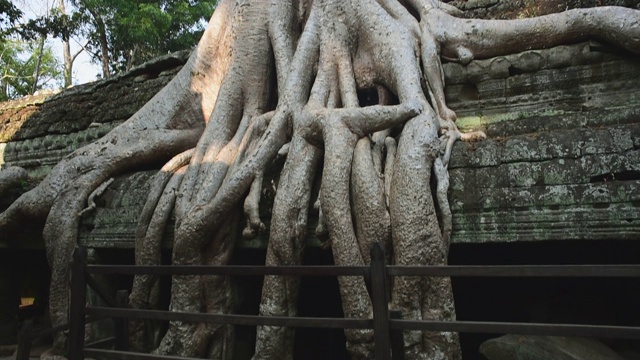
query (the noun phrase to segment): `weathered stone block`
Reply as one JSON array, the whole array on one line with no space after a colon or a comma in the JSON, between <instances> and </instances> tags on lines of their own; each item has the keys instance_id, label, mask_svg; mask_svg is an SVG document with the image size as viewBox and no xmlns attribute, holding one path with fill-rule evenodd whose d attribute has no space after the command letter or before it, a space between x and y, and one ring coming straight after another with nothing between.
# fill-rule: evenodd
<instances>
[{"instance_id":1,"label":"weathered stone block","mask_svg":"<svg viewBox=\"0 0 640 360\"><path fill-rule=\"evenodd\" d=\"M637 210L640 203L640 108L640 63L600 52L590 42L472 62L467 68L456 64L445 64L448 102L459 116L459 126L463 129L484 129L490 139L476 143L457 143L454 147L450 167L450 200L453 212L453 241L458 243L519 241L637 239L640 234L640 217ZM156 75L148 76L141 72L75 89L38 102L3 107L0 118L4 139L11 133L9 142L0 143L1 162L25 167L33 178L42 178L62 156L102 136L130 116L169 80L176 70L163 71L155 67ZM152 170L119 177L98 200L98 210L84 218L80 236L82 242L90 246L127 248L132 246L137 217L143 206ZM261 214L268 227L272 201L270 187L276 186L278 179L270 179L265 185ZM240 246L264 248L268 237L264 234L255 239L242 241ZM309 219L310 243L320 244L313 236L317 220ZM172 238L171 224L166 233L167 246Z\"/></svg>"}]
</instances>

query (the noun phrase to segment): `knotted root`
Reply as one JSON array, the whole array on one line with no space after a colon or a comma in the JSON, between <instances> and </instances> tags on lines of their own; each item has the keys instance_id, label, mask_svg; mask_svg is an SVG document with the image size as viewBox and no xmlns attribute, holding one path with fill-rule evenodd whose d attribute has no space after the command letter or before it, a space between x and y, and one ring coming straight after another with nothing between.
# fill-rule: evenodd
<instances>
[{"instance_id":1,"label":"knotted root","mask_svg":"<svg viewBox=\"0 0 640 360\"><path fill-rule=\"evenodd\" d=\"M247 225L243 232L243 236L246 238L254 238L260 233L264 231L266 227L260 218L259 211L260 194L262 190L263 175L260 171L255 177L250 189L248 196L246 198L244 205L244 210L247 221Z\"/></svg>"},{"instance_id":2,"label":"knotted root","mask_svg":"<svg viewBox=\"0 0 640 360\"><path fill-rule=\"evenodd\" d=\"M448 184L446 171L454 141L483 137L482 133L460 135L455 125L455 113L446 106L441 58L462 62L595 37L640 53L639 14L634 10L606 7L595 10L576 10L540 18L509 21L482 21L456 18L457 9L436 0L393 0L221 1L210 26L191 60L165 90L130 120L99 141L66 158L36 190L26 193L0 217L0 228L4 230L23 217L44 219L49 213L45 231L54 284L65 284L67 263L77 237L78 216L91 192L107 179L130 169L171 157L195 146L187 168L175 166L175 175L165 174L150 199L138 232L155 239L174 205L176 228L173 255L173 264L227 264L233 249L232 224L243 200L247 203L250 228L261 228L258 210L260 177L285 144L291 144L277 191L267 259L267 265L297 264L301 261L314 176L322 175L319 208L330 239L336 265L366 264L368 241L389 241L389 219L395 264L446 264L452 219L446 195ZM448 320L455 317L449 279L429 280L401 277L395 280L391 302L406 318ZM171 304L174 311L231 312L232 301L227 278L174 277ZM231 333L216 326L172 322L156 353L188 356L220 354ZM404 338L408 358L457 359L460 354L455 335L408 332ZM266 277L261 314L294 314L299 279L282 277ZM346 317L369 317L372 307L362 279L341 277L338 281ZM290 357L291 329L260 327L255 358ZM348 330L348 347L354 359L370 357L372 349L371 331ZM358 91L378 88L379 104L359 104ZM52 319L56 325L66 321L65 305L52 305ZM67 292L62 285L52 290L52 303L66 304ZM141 246L157 249L157 239ZM429 185L435 175L435 200ZM211 338L227 339L209 347Z\"/></svg>"},{"instance_id":3,"label":"knotted root","mask_svg":"<svg viewBox=\"0 0 640 360\"><path fill-rule=\"evenodd\" d=\"M110 178L110 179L103 183L94 190L90 195L87 201L87 207L79 213L80 217L96 209L97 206L95 202L95 198L101 196L106 191L108 187L114 180L114 178Z\"/></svg>"},{"instance_id":4,"label":"knotted root","mask_svg":"<svg viewBox=\"0 0 640 360\"><path fill-rule=\"evenodd\" d=\"M11 190L19 186L27 181L29 177L28 173L24 168L13 166L0 170L0 200Z\"/></svg>"}]
</instances>

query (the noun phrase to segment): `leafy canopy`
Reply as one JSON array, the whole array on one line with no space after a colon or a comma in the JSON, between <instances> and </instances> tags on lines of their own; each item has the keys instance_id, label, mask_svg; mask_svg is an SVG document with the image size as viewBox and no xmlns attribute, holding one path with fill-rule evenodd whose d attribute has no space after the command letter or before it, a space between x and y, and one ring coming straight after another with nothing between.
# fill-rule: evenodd
<instances>
[{"instance_id":1,"label":"leafy canopy","mask_svg":"<svg viewBox=\"0 0 640 360\"><path fill-rule=\"evenodd\" d=\"M38 65L38 58L40 55L39 42L10 39L0 40L0 68L2 72L0 80L0 101L4 101L31 94L36 80L36 68ZM40 68L36 90L47 88L58 88L61 84L62 73L60 61L54 56L51 47L45 45L42 49L40 61Z\"/></svg>"},{"instance_id":2,"label":"leafy canopy","mask_svg":"<svg viewBox=\"0 0 640 360\"><path fill-rule=\"evenodd\" d=\"M98 61L103 55L101 51L100 35L102 30L108 44L109 62L112 70L121 71L142 63L154 57L171 52L190 48L196 45L206 25L206 21L213 12L218 0L142 0L138 1L122 0L73 0L72 2L86 26L83 30L90 41L88 46Z\"/></svg>"},{"instance_id":3,"label":"leafy canopy","mask_svg":"<svg viewBox=\"0 0 640 360\"><path fill-rule=\"evenodd\" d=\"M14 25L23 15L22 11L17 8L10 0L0 0L0 33L3 38L6 34L6 32L12 29Z\"/></svg>"}]
</instances>

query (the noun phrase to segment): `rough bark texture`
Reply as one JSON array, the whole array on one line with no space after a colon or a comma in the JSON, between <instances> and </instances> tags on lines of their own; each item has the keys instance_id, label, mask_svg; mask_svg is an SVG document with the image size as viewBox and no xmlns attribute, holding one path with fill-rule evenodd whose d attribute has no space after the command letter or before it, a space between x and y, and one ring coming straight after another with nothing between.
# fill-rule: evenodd
<instances>
[{"instance_id":1,"label":"rough bark texture","mask_svg":"<svg viewBox=\"0 0 640 360\"><path fill-rule=\"evenodd\" d=\"M28 179L28 172L24 169L20 167L9 167L0 172L0 198L2 198L11 190L19 187L23 185Z\"/></svg>"},{"instance_id":2,"label":"rough bark texture","mask_svg":"<svg viewBox=\"0 0 640 360\"><path fill-rule=\"evenodd\" d=\"M511 19L540 16L576 8L585 8L601 6L621 6L640 9L640 2L637 0L535 0L454 0L448 2L464 11L464 17L471 18L494 19Z\"/></svg>"},{"instance_id":3,"label":"rough bark texture","mask_svg":"<svg viewBox=\"0 0 640 360\"><path fill-rule=\"evenodd\" d=\"M262 228L256 209L264 170L278 154L288 153L277 190L267 256L267 265L299 264L302 254L315 177L321 182L318 204L337 266L366 264L368 244L376 240L391 244L395 264L446 264L452 223L447 195L449 158L454 141L482 139L483 133L460 134L455 123L456 115L445 102L443 59L467 64L473 60L594 38L640 53L640 12L616 7L576 10L537 18L506 21L460 19L457 8L434 0L365 0L267 1L221 1L196 51L171 83L128 120L97 141L70 154L57 165L39 186L21 197L0 216L0 230L10 232L24 218L45 219L44 236L52 269L51 316L54 325L67 322L68 263L77 239L80 218L91 209L92 193L115 175L151 163L166 162L162 172L156 175L136 233L136 261L141 264L157 264L160 239L172 208L176 219L173 264L227 264L233 249L236 214L243 202L250 219L250 232ZM447 320L455 318L450 280L399 278L394 283L390 306L401 311L403 318ZM231 332L217 325L172 323L155 350L159 354L228 358ZM181 276L172 281L171 309L177 311L226 313L232 305L228 278ZM455 359L461 357L456 334L410 333L405 335L406 356L411 359ZM261 308L262 315L295 315L298 279L266 277ZM347 317L371 317L372 309L366 286L361 278L339 278L343 310ZM255 358L291 358L292 330L259 327ZM353 358L372 358L372 331L347 330L347 346ZM153 278L137 277L131 302L141 307L155 306ZM360 102L358 94L366 89L379 93L374 103ZM55 349L63 349L65 339L59 336Z\"/></svg>"},{"instance_id":4,"label":"rough bark texture","mask_svg":"<svg viewBox=\"0 0 640 360\"><path fill-rule=\"evenodd\" d=\"M589 338L570 337L534 336L514 335L506 335L499 338L489 340L482 344L480 351L488 360L505 360L523 358L534 360L552 359L563 360L592 360L601 359L622 360L626 358L615 352L605 344L598 340Z\"/></svg>"}]
</instances>

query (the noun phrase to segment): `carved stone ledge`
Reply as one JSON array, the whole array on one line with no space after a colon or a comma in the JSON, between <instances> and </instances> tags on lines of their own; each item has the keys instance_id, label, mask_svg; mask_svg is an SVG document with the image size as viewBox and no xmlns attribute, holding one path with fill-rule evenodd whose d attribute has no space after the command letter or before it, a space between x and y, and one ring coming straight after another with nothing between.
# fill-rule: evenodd
<instances>
[{"instance_id":1,"label":"carved stone ledge","mask_svg":"<svg viewBox=\"0 0 640 360\"><path fill-rule=\"evenodd\" d=\"M80 147L98 139L131 116L170 81L187 59L191 51L184 51L155 59L128 72L108 79L74 87L58 93L49 93L8 102L0 104L0 167L7 165L26 167L33 179L41 179L47 174L51 166L59 162L61 158Z\"/></svg>"},{"instance_id":2,"label":"carved stone ledge","mask_svg":"<svg viewBox=\"0 0 640 360\"><path fill-rule=\"evenodd\" d=\"M637 59L605 52L606 48L594 43L584 43L484 60L474 61L466 67L453 64L445 64L448 103L458 114L460 127L464 129L484 129L490 138L479 143L457 143L454 147L450 168L450 201L453 213L453 243L567 240L637 240L640 236L640 84L640 63ZM98 209L84 218L80 236L81 242L94 247L133 248L133 236L138 215L143 206L153 170L119 177L98 200ZM123 114L90 127L85 118L69 117L68 122L79 121L83 125L69 125L76 130L45 132L27 129L24 134L38 134L5 144L3 157L8 164L26 167L32 177L41 177L63 156L80 146L100 137L127 116ZM93 94L77 90L67 97L62 93L40 105L40 120L45 109L57 109L49 104L65 104L83 95L104 100L83 102L76 114L87 114L121 107L120 101L127 103L125 113L132 114L143 102L130 101L126 93L133 86L144 87L150 98L170 77L169 73L150 80L139 74L100 86ZM265 247L268 232L255 239L240 241L240 247ZM272 200L266 195L261 210L264 222L268 227ZM317 214L312 213L309 223L310 245L320 246L319 240L313 237ZM167 247L171 242L173 229L170 224L165 237Z\"/></svg>"},{"instance_id":3,"label":"carved stone ledge","mask_svg":"<svg viewBox=\"0 0 640 360\"><path fill-rule=\"evenodd\" d=\"M448 102L460 117L460 122L468 128L483 128L491 138L479 143L457 143L454 149L450 173L451 180L450 198L453 214L453 243L513 242L517 241L637 239L640 234L640 141L640 85L634 79L640 78L640 65L637 61L592 51L593 44L581 44L473 62L466 68L455 65L447 65ZM81 234L83 241L94 246L132 247L135 214L142 208L143 200L134 194L144 194L148 186L143 179L149 176L136 174L133 181L122 179L112 185L114 198L105 197L107 206L98 209L90 229ZM264 234L256 239L240 241L241 247L265 247L268 235ZM313 236L317 219L309 220L309 244L316 246L321 242ZM497 63L503 67L521 69L515 72L484 71ZM271 203L266 200L261 211L267 227ZM474 97L464 96L464 87L478 89ZM543 59L533 67L531 58ZM127 194L127 206L119 197ZM173 233L169 228L166 238L170 241Z\"/></svg>"}]
</instances>

